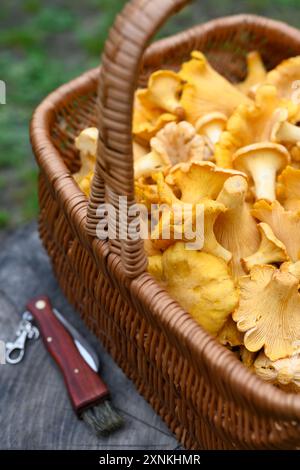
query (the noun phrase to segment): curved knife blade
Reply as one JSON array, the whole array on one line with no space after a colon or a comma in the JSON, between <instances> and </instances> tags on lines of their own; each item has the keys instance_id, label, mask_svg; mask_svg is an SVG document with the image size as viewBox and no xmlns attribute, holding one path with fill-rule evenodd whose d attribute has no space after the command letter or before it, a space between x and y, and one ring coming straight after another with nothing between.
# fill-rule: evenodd
<instances>
[{"instance_id":1,"label":"curved knife blade","mask_svg":"<svg viewBox=\"0 0 300 470\"><path fill-rule=\"evenodd\" d=\"M93 349L77 330L69 323L57 309L53 308L53 312L57 318L63 325L72 337L75 344L80 354L85 361L90 367L90 368L96 372L98 372L100 367L99 359L96 353Z\"/></svg>"}]
</instances>

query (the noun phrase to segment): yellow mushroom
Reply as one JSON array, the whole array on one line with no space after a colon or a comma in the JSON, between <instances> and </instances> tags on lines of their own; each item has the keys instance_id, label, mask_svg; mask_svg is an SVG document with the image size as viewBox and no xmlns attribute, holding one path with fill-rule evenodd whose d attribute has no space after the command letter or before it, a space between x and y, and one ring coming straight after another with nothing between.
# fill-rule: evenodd
<instances>
[{"instance_id":1,"label":"yellow mushroom","mask_svg":"<svg viewBox=\"0 0 300 470\"><path fill-rule=\"evenodd\" d=\"M214 230L214 226L218 216L226 211L226 207L222 204L213 200L203 199L200 203L201 214L203 214L203 226L199 227L196 226L197 208L197 204L186 204L181 200L176 197L172 190L165 182L162 174L156 174L156 178L160 203L166 204L167 208L163 211L159 221L151 233L151 238L155 246L160 249L165 249L177 240L182 240L186 242L194 242L196 238L189 239L188 236L192 236L196 230L203 230L203 240L202 251L213 254L223 259L227 262L231 260L232 254L221 245L220 245L215 236ZM184 232L189 229L189 234ZM199 238L200 240L200 233L198 233Z\"/></svg>"},{"instance_id":2,"label":"yellow mushroom","mask_svg":"<svg viewBox=\"0 0 300 470\"><path fill-rule=\"evenodd\" d=\"M76 182L80 185L82 180L90 177L90 173L94 171L96 160L97 147L98 135L98 129L93 127L84 129L76 138L75 141L75 147L80 153L81 167L79 171L73 175ZM84 192L86 193L87 187L87 179L84 183L84 187L86 188Z\"/></svg>"},{"instance_id":3,"label":"yellow mushroom","mask_svg":"<svg viewBox=\"0 0 300 470\"><path fill-rule=\"evenodd\" d=\"M172 165L182 162L197 161L206 160L208 154L208 150L204 139L196 133L195 128L189 123L185 121L177 123L168 123L151 141L151 146L152 150L168 159Z\"/></svg>"},{"instance_id":4,"label":"yellow mushroom","mask_svg":"<svg viewBox=\"0 0 300 470\"><path fill-rule=\"evenodd\" d=\"M275 87L270 85L264 85L258 88L255 97L255 102L248 104L239 106L227 122L226 130L222 134L220 140L215 149L215 157L217 165L229 168L233 167L233 156L238 152L243 152L242 149L253 145L270 143L273 135L273 131L276 124L284 119L289 119L295 112L295 105L287 101L280 98ZM282 152L287 151L283 148Z\"/></svg>"},{"instance_id":5,"label":"yellow mushroom","mask_svg":"<svg viewBox=\"0 0 300 470\"><path fill-rule=\"evenodd\" d=\"M147 270L154 278L160 282L163 282L163 273L162 258L162 254L155 254L148 256L148 263Z\"/></svg>"},{"instance_id":6,"label":"yellow mushroom","mask_svg":"<svg viewBox=\"0 0 300 470\"><path fill-rule=\"evenodd\" d=\"M251 176L254 182L256 199L265 199L269 201L274 201L276 198L276 175L290 162L290 157L286 148L281 145L267 142L249 145L238 150L233 157L233 164L236 169L245 172Z\"/></svg>"},{"instance_id":7,"label":"yellow mushroom","mask_svg":"<svg viewBox=\"0 0 300 470\"><path fill-rule=\"evenodd\" d=\"M206 144L203 138L197 134L195 129L189 122L183 121L177 124L176 122L169 123L150 140L151 152L134 161L135 179L142 177L149 176L154 172L161 171L180 162L203 160L208 156L208 150Z\"/></svg>"},{"instance_id":8,"label":"yellow mushroom","mask_svg":"<svg viewBox=\"0 0 300 470\"><path fill-rule=\"evenodd\" d=\"M141 179L135 181L135 196L137 203L144 204L150 211L152 203L153 204L157 204L159 201L157 186L156 184L147 184L142 177Z\"/></svg>"},{"instance_id":9,"label":"yellow mushroom","mask_svg":"<svg viewBox=\"0 0 300 470\"><path fill-rule=\"evenodd\" d=\"M149 142L151 138L155 136L159 130L163 128L168 123L177 120L177 116L157 106L147 98L148 89L141 89L136 92L135 96L132 128L133 136L143 140Z\"/></svg>"},{"instance_id":10,"label":"yellow mushroom","mask_svg":"<svg viewBox=\"0 0 300 470\"><path fill-rule=\"evenodd\" d=\"M94 127L89 127L91 128L87 128L80 132L80 134L76 137L75 142L75 147L80 151L81 155L89 155L94 157L96 156L98 136L98 129Z\"/></svg>"},{"instance_id":11,"label":"yellow mushroom","mask_svg":"<svg viewBox=\"0 0 300 470\"><path fill-rule=\"evenodd\" d=\"M243 344L243 334L239 331L238 330L236 324L233 320L231 314L226 321L223 327L219 332L217 338L219 342L225 346L234 347L239 346Z\"/></svg>"},{"instance_id":12,"label":"yellow mushroom","mask_svg":"<svg viewBox=\"0 0 300 470\"><path fill-rule=\"evenodd\" d=\"M178 74L186 83L183 87L181 99L181 105L184 109L186 113L186 119L194 125L200 117L201 118L212 113L217 112L224 114L228 118L232 113L236 107L242 103L250 103L250 99L238 90L214 69L210 65L203 54L198 51L191 52L191 60L183 64Z\"/></svg>"},{"instance_id":13,"label":"yellow mushroom","mask_svg":"<svg viewBox=\"0 0 300 470\"><path fill-rule=\"evenodd\" d=\"M283 61L274 69L268 72L266 79L266 83L273 85L277 88L280 97L289 100L293 100L297 106L300 104L298 99L299 95L297 88L299 87L300 69L300 56L296 56ZM295 119L295 123L300 117L300 108L298 108L297 116L296 114Z\"/></svg>"},{"instance_id":14,"label":"yellow mushroom","mask_svg":"<svg viewBox=\"0 0 300 470\"><path fill-rule=\"evenodd\" d=\"M294 145L300 142L300 127L289 122L285 121L283 122L279 122L275 127L273 130L272 135L272 140L274 141L283 143L288 144L294 144Z\"/></svg>"},{"instance_id":15,"label":"yellow mushroom","mask_svg":"<svg viewBox=\"0 0 300 470\"><path fill-rule=\"evenodd\" d=\"M195 122L195 127L198 133L207 137L213 146L218 142L222 133L226 126L227 120L227 116L220 112L212 112L201 117Z\"/></svg>"},{"instance_id":16,"label":"yellow mushroom","mask_svg":"<svg viewBox=\"0 0 300 470\"><path fill-rule=\"evenodd\" d=\"M237 322L237 326L240 331L245 333L244 340L245 347L250 351L255 352L263 348L267 357L273 361L292 355L297 348L297 343L300 337L300 295L298 291L298 281L293 275L279 271L275 267L268 265L263 265L259 266L255 266L251 271L249 276L242 277L239 282L240 292L239 306L235 311L232 318Z\"/></svg>"},{"instance_id":17,"label":"yellow mushroom","mask_svg":"<svg viewBox=\"0 0 300 470\"><path fill-rule=\"evenodd\" d=\"M285 210L277 200L270 204L263 200L262 200L255 203L252 211L252 215L259 220L268 224L271 228L275 235L284 245L288 255L293 262L299 261L300 257L300 215L297 213Z\"/></svg>"},{"instance_id":18,"label":"yellow mushroom","mask_svg":"<svg viewBox=\"0 0 300 470\"><path fill-rule=\"evenodd\" d=\"M300 261L298 261L294 263L290 262L283 262L285 263L281 264L280 269L282 272L287 272L293 275L294 276L300 281Z\"/></svg>"},{"instance_id":19,"label":"yellow mushroom","mask_svg":"<svg viewBox=\"0 0 300 470\"><path fill-rule=\"evenodd\" d=\"M232 258L232 253L219 243L215 235L214 228L216 221L218 217L226 212L226 207L222 204L216 201L204 200L202 204L204 208L204 242L203 246L202 251L212 254L225 260L227 264Z\"/></svg>"},{"instance_id":20,"label":"yellow mushroom","mask_svg":"<svg viewBox=\"0 0 300 470\"><path fill-rule=\"evenodd\" d=\"M262 351L254 362L254 372L262 379L276 385L280 388L288 392L299 393L300 389L300 354L295 354L291 357L283 358L272 362Z\"/></svg>"},{"instance_id":21,"label":"yellow mushroom","mask_svg":"<svg viewBox=\"0 0 300 470\"><path fill-rule=\"evenodd\" d=\"M267 223L261 223L257 225L261 235L261 242L257 252L241 260L243 266L246 272L249 272L256 265L266 264L273 263L280 263L288 260L289 258L285 247L281 241L275 236L271 228Z\"/></svg>"},{"instance_id":22,"label":"yellow mushroom","mask_svg":"<svg viewBox=\"0 0 300 470\"><path fill-rule=\"evenodd\" d=\"M242 345L240 348L240 358L242 362L246 367L251 368L253 367L254 362L257 355L257 352L253 352L249 351Z\"/></svg>"},{"instance_id":23,"label":"yellow mushroom","mask_svg":"<svg viewBox=\"0 0 300 470\"><path fill-rule=\"evenodd\" d=\"M253 51L247 54L247 75L246 79L242 82L238 83L236 86L239 90L245 94L249 94L254 87L261 83L265 82L267 74L267 72L262 60L260 53L257 51Z\"/></svg>"},{"instance_id":24,"label":"yellow mushroom","mask_svg":"<svg viewBox=\"0 0 300 470\"><path fill-rule=\"evenodd\" d=\"M196 203L200 201L204 198L211 199L216 199L222 188L226 180L232 176L238 175L246 177L246 174L233 170L226 169L218 167L211 162L191 162L191 163L175 165L170 171L166 179L167 183L178 188L181 194L181 201L189 203Z\"/></svg>"},{"instance_id":25,"label":"yellow mushroom","mask_svg":"<svg viewBox=\"0 0 300 470\"><path fill-rule=\"evenodd\" d=\"M232 279L230 275L225 261L210 254L193 250L186 250L183 243L178 242L166 250L163 254L162 258L163 274L166 284L166 288L170 295L178 301L184 309L190 313L193 318L209 332L216 336L225 323L229 314L233 311L237 304L238 300L238 295Z\"/></svg>"},{"instance_id":26,"label":"yellow mushroom","mask_svg":"<svg viewBox=\"0 0 300 470\"><path fill-rule=\"evenodd\" d=\"M286 210L300 212L300 169L297 169L290 166L287 166L278 178L277 193L278 198L283 205Z\"/></svg>"},{"instance_id":27,"label":"yellow mushroom","mask_svg":"<svg viewBox=\"0 0 300 470\"><path fill-rule=\"evenodd\" d=\"M88 197L90 196L90 192L92 181L94 175L94 171L91 171L85 175L75 178L77 182L78 185L83 193Z\"/></svg>"},{"instance_id":28,"label":"yellow mushroom","mask_svg":"<svg viewBox=\"0 0 300 470\"><path fill-rule=\"evenodd\" d=\"M177 116L181 119L184 119L185 112L184 111L180 104L180 96L182 88L182 81L178 74L169 70L160 70L155 72L150 76L146 93L142 94L140 98L146 107L149 101L157 107Z\"/></svg>"},{"instance_id":29,"label":"yellow mushroom","mask_svg":"<svg viewBox=\"0 0 300 470\"><path fill-rule=\"evenodd\" d=\"M241 258L249 255L253 253L258 249L259 243L259 234L256 223L250 212L249 206L245 201L248 189L247 180L241 176L234 176L227 179L224 184L223 188L217 198L217 201L223 204L228 210L219 216L215 224L214 229L217 239L221 245L232 253L232 259L230 264L234 278L237 279L245 273L241 264Z\"/></svg>"}]
</instances>

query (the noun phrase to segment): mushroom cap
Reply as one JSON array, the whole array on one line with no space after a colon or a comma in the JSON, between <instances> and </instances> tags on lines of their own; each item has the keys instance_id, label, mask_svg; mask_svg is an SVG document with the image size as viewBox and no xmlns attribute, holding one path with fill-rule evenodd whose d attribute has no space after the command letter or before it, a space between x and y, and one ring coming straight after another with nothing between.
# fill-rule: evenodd
<instances>
[{"instance_id":1,"label":"mushroom cap","mask_svg":"<svg viewBox=\"0 0 300 470\"><path fill-rule=\"evenodd\" d=\"M163 271L166 282L166 289L197 322L213 335L216 335L223 326L226 321L228 316L234 309L238 301L238 295L233 281L230 275L225 261L210 254L193 250L185 250L184 243L178 242L165 251L162 258Z\"/></svg>"},{"instance_id":2,"label":"mushroom cap","mask_svg":"<svg viewBox=\"0 0 300 470\"><path fill-rule=\"evenodd\" d=\"M148 100L158 107L169 113L174 114L181 118L184 118L184 111L180 104L179 97L182 87L182 81L178 74L170 70L158 70L149 76L147 92L141 96L141 100L146 100L145 104L147 105L147 100Z\"/></svg>"},{"instance_id":3,"label":"mushroom cap","mask_svg":"<svg viewBox=\"0 0 300 470\"><path fill-rule=\"evenodd\" d=\"M170 164L165 155L161 155L154 151L153 151L134 161L134 176L136 180L142 177L150 177L153 173L165 170Z\"/></svg>"},{"instance_id":4,"label":"mushroom cap","mask_svg":"<svg viewBox=\"0 0 300 470\"><path fill-rule=\"evenodd\" d=\"M295 354L291 357L280 359L276 361L271 361L262 351L258 356L254 363L254 370L257 375L264 380L278 385L287 391L294 392L299 392L300 388L300 354Z\"/></svg>"},{"instance_id":5,"label":"mushroom cap","mask_svg":"<svg viewBox=\"0 0 300 470\"><path fill-rule=\"evenodd\" d=\"M169 122L175 121L178 119L176 115L165 111L154 104L147 98L148 94L148 89L138 89L135 94L133 117L132 131L134 136L149 142L150 139L156 135L158 131L164 127Z\"/></svg>"},{"instance_id":6,"label":"mushroom cap","mask_svg":"<svg viewBox=\"0 0 300 470\"><path fill-rule=\"evenodd\" d=\"M90 155L96 157L97 149L98 135L99 133L97 128L93 127L83 129L80 133L75 139L75 147L80 151L81 155Z\"/></svg>"},{"instance_id":7,"label":"mushroom cap","mask_svg":"<svg viewBox=\"0 0 300 470\"><path fill-rule=\"evenodd\" d=\"M290 258L294 262L298 261L300 257L300 215L297 213L285 210L278 201L271 202L271 204L264 200L260 200L253 205L252 215L259 220L268 224L272 229L275 235L284 245Z\"/></svg>"},{"instance_id":8,"label":"mushroom cap","mask_svg":"<svg viewBox=\"0 0 300 470\"><path fill-rule=\"evenodd\" d=\"M262 222L257 225L257 227L261 235L261 242L258 251L249 256L241 259L242 266L243 266L245 271L248 272L256 265L274 263L279 263L287 261L289 258L286 249L284 245L274 234L271 228L268 224Z\"/></svg>"},{"instance_id":9,"label":"mushroom cap","mask_svg":"<svg viewBox=\"0 0 300 470\"><path fill-rule=\"evenodd\" d=\"M287 210L293 210L300 211L300 170L292 167L288 165L278 177L277 194L278 198L282 203Z\"/></svg>"},{"instance_id":10,"label":"mushroom cap","mask_svg":"<svg viewBox=\"0 0 300 470\"><path fill-rule=\"evenodd\" d=\"M288 117L292 116L297 108L296 105L281 99L275 87L270 85L263 85L258 88L255 97L255 101L249 105L240 105L231 116L228 120L226 129L222 134L215 150L215 158L218 165L228 167L232 167L232 156L240 149L258 143L269 142L275 125L278 121L282 121L283 114Z\"/></svg>"},{"instance_id":11,"label":"mushroom cap","mask_svg":"<svg viewBox=\"0 0 300 470\"><path fill-rule=\"evenodd\" d=\"M169 123L152 138L150 142L151 148L167 162L168 162L172 165L182 162L186 162L194 160L204 160L207 152L207 146L205 141L201 136L196 133L196 129L189 123L185 121L182 121L178 123L173 122Z\"/></svg>"},{"instance_id":12,"label":"mushroom cap","mask_svg":"<svg viewBox=\"0 0 300 470\"><path fill-rule=\"evenodd\" d=\"M247 179L247 176L243 173L238 171L226 169L218 167L211 162L197 162L183 163L175 165L170 171L166 178L166 182L171 185L178 187L181 192L181 201L191 203L195 203L200 202L203 198L214 199L217 197L222 188L224 183L229 177L237 175L242 176Z\"/></svg>"},{"instance_id":13,"label":"mushroom cap","mask_svg":"<svg viewBox=\"0 0 300 470\"><path fill-rule=\"evenodd\" d=\"M262 60L260 53L257 51L253 51L247 54L247 75L244 81L240 82L236 86L240 91L248 95L252 88L257 85L264 82L266 80L267 72Z\"/></svg>"},{"instance_id":14,"label":"mushroom cap","mask_svg":"<svg viewBox=\"0 0 300 470\"><path fill-rule=\"evenodd\" d=\"M225 126L228 118L227 117L224 113L218 112L214 112L207 114L199 118L195 124L195 127L198 132L201 132L201 128L213 122L220 123L220 124Z\"/></svg>"},{"instance_id":15,"label":"mushroom cap","mask_svg":"<svg viewBox=\"0 0 300 470\"><path fill-rule=\"evenodd\" d=\"M228 81L214 69L210 65L204 55L198 51L191 52L191 60L182 64L181 69L178 74L186 83L183 87L181 99L181 106L186 110L186 119L193 124L202 116L215 112L220 112L229 117L237 106L241 103L250 103L250 99L238 90Z\"/></svg>"},{"instance_id":16,"label":"mushroom cap","mask_svg":"<svg viewBox=\"0 0 300 470\"><path fill-rule=\"evenodd\" d=\"M290 157L289 153L285 147L279 144L268 142L262 142L260 143L252 144L242 148L237 151L233 156L233 161L234 167L238 170L246 172L247 174L251 174L250 167L254 160L260 159L263 157L267 157L266 166L270 165L274 166L277 172L283 169L290 162Z\"/></svg>"},{"instance_id":17,"label":"mushroom cap","mask_svg":"<svg viewBox=\"0 0 300 470\"><path fill-rule=\"evenodd\" d=\"M291 58L287 59L282 62L275 68L268 73L266 79L266 83L276 86L278 90L280 96L285 98L290 99L295 90L294 83L299 80L300 72L300 56L296 56Z\"/></svg>"},{"instance_id":18,"label":"mushroom cap","mask_svg":"<svg viewBox=\"0 0 300 470\"><path fill-rule=\"evenodd\" d=\"M269 265L256 266L251 270L250 275L240 279L240 296L239 305L233 315L233 319L237 322L237 326L239 330L245 333L244 340L245 347L252 352L258 351L264 347L266 356L273 361L292 355L299 348L300 328L300 295L298 291L298 281L295 276L288 273L284 273Z\"/></svg>"}]
</instances>

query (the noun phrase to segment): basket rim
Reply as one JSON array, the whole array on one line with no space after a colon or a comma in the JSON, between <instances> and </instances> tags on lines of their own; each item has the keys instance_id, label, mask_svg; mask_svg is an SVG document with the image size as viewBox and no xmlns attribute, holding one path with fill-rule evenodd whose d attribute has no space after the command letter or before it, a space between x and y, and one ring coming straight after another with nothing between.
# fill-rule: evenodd
<instances>
[{"instance_id":1,"label":"basket rim","mask_svg":"<svg viewBox=\"0 0 300 470\"><path fill-rule=\"evenodd\" d=\"M233 400L241 406L254 409L269 417L288 420L300 420L300 396L294 393L288 393L281 391L252 373L229 351L199 325L193 319L148 273L144 273L130 281L129 289L133 299L147 308L148 313L153 316L153 321L169 336L168 332L175 337L170 340L185 356L189 355L196 369L202 364L207 364L208 372L201 370L201 374L205 374L209 382L222 393L222 385L211 380L209 371L213 371L215 376L219 376L222 383L226 382L226 400ZM88 200L79 188L51 140L51 126L55 119L56 110L75 96L89 92L92 88L96 89L100 69L97 67L64 84L47 96L36 109L32 117L30 130L32 146L40 168L45 176L74 231L86 248L99 260L103 258L103 249L107 242L93 244L85 229L85 223ZM300 46L300 31L282 22L254 15L234 15L210 21L156 42L149 46L145 54L144 65L163 48L176 48L187 36L196 38L218 27L234 28L244 23L275 32L282 42L283 38ZM124 281L120 257L110 252L106 257L107 263ZM165 309L158 306L157 299L162 300L171 307L167 316ZM145 294L146 290L152 292L151 298ZM183 332L182 326L183 322L185 327Z\"/></svg>"}]
</instances>

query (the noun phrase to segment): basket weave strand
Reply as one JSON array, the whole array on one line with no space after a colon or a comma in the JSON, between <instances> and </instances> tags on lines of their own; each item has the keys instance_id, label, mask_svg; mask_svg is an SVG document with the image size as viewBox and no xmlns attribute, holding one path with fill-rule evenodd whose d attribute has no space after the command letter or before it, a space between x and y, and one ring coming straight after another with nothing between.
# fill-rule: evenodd
<instances>
[{"instance_id":1,"label":"basket weave strand","mask_svg":"<svg viewBox=\"0 0 300 470\"><path fill-rule=\"evenodd\" d=\"M132 185L132 152L121 154L119 144L113 144L114 137L107 138L111 120L116 117L113 113L101 124L104 109L114 112L109 100L119 100L120 108L130 116L133 104L127 102L128 96L114 88L114 96L105 94L102 87L107 73L101 72L101 81L97 92L99 69L94 69L53 92L37 109L31 122L31 140L40 169L39 195L40 209L39 227L41 237L51 259L61 286L70 301L81 313L88 326L92 329L125 372L135 383L138 389L165 421L185 447L201 449L296 449L300 441L300 399L298 395L284 393L250 373L231 353L220 345L208 334L146 273L138 274L142 264L135 273L126 257L138 256L141 248L127 244L125 250L117 240L113 244L93 237L97 215L87 218L100 202L108 198L115 203L118 195L129 194L133 202ZM247 52L256 49L260 51L269 69L285 58L300 54L300 32L284 24L258 17L240 15L213 21L153 44L146 50L142 64L136 71L134 82L128 89L132 94L135 85L144 86L150 73L161 68L178 68L194 48L202 50L216 69L232 81L241 80L245 74L245 57ZM88 202L70 175L79 168L79 157L74 147L74 139L83 128L100 123L101 136L97 169L93 185L93 197ZM120 32L127 28L128 35L137 30L131 53L141 53L144 35L131 21L136 8L144 9L148 1L132 1L118 19L115 28ZM131 121L123 120L124 134L118 141L124 143L128 140ZM160 0L160 4L167 5L166 12L172 12L184 2L167 2ZM147 11L147 23L156 29L156 11ZM112 31L107 49L111 58L114 43L120 37ZM113 60L120 65L126 57L120 53ZM131 178L119 184L120 176L123 172ZM106 95L105 106L100 104Z\"/></svg>"}]
</instances>

